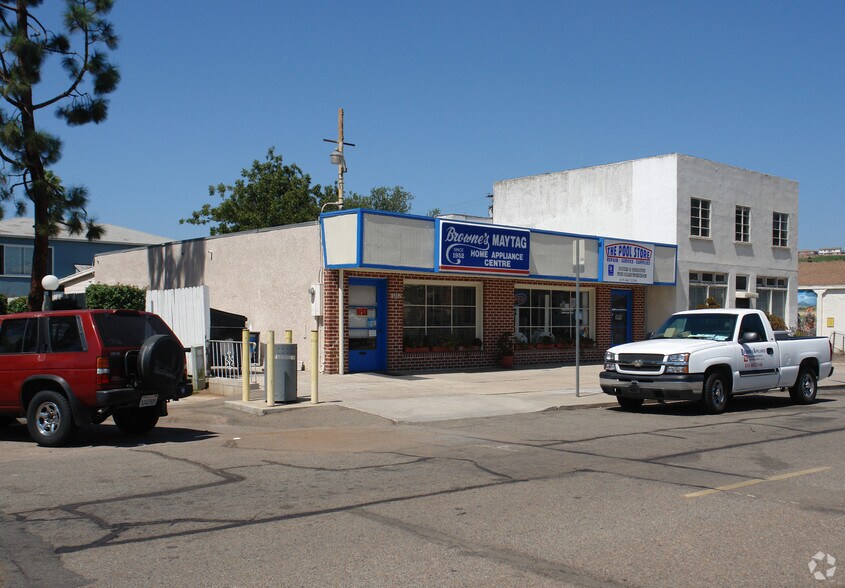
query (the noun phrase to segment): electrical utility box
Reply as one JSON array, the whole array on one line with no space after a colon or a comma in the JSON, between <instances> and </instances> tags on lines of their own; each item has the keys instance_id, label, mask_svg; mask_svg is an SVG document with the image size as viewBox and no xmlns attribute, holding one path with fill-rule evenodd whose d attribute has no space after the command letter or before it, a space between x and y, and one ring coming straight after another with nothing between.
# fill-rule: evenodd
<instances>
[{"instance_id":1,"label":"electrical utility box","mask_svg":"<svg viewBox=\"0 0 845 588\"><path fill-rule=\"evenodd\" d=\"M318 317L323 315L322 292L322 284L315 283L310 286L309 292L311 303L311 308L312 316Z\"/></svg>"}]
</instances>

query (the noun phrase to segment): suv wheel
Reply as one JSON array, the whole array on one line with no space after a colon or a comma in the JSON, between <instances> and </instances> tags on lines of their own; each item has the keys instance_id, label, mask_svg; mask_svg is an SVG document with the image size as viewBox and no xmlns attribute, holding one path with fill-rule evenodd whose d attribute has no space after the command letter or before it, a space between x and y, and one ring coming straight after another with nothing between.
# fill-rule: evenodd
<instances>
[{"instance_id":1,"label":"suv wheel","mask_svg":"<svg viewBox=\"0 0 845 588\"><path fill-rule=\"evenodd\" d=\"M176 339L168 335L155 335L145 341L138 353L137 368L142 387L146 389L167 392L174 391L182 381L185 367L185 351Z\"/></svg>"},{"instance_id":2,"label":"suv wheel","mask_svg":"<svg viewBox=\"0 0 845 588\"><path fill-rule=\"evenodd\" d=\"M72 433L74 428L73 418L69 403L63 395L51 390L46 390L37 393L29 404L27 410L27 427L30 435L39 445L52 447L63 445L68 439Z\"/></svg>"},{"instance_id":3,"label":"suv wheel","mask_svg":"<svg viewBox=\"0 0 845 588\"><path fill-rule=\"evenodd\" d=\"M117 427L124 433L132 435L138 435L146 433L155 427L159 417L157 413L156 407L152 407L116 409L113 414L113 419Z\"/></svg>"}]
</instances>

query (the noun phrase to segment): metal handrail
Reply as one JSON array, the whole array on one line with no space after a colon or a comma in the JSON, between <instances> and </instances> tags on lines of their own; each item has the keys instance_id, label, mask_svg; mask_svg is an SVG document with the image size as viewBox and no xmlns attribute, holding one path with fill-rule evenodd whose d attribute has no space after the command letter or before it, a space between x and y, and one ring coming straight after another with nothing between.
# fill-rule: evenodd
<instances>
[{"instance_id":1,"label":"metal handrail","mask_svg":"<svg viewBox=\"0 0 845 588\"><path fill-rule=\"evenodd\" d=\"M243 380L241 361L242 342L230 340L209 340L208 345L208 361L207 372L210 377L237 380ZM249 342L250 352L249 376L251 385L258 383L258 375L263 372L263 359L260 346L253 342Z\"/></svg>"}]
</instances>

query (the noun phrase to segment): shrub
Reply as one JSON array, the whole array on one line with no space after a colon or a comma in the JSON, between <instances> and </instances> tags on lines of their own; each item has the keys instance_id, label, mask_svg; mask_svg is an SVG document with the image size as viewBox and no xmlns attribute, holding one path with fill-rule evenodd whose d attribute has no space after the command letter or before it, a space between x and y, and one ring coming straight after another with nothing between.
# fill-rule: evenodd
<instances>
[{"instance_id":1,"label":"shrub","mask_svg":"<svg viewBox=\"0 0 845 588\"><path fill-rule=\"evenodd\" d=\"M28 304L27 297L23 296L24 297L18 297L8 301L7 310L8 314L20 313L24 312L28 312Z\"/></svg>"},{"instance_id":2,"label":"shrub","mask_svg":"<svg viewBox=\"0 0 845 588\"><path fill-rule=\"evenodd\" d=\"M776 315L765 313L774 331L784 331L789 330L783 318Z\"/></svg>"},{"instance_id":3,"label":"shrub","mask_svg":"<svg viewBox=\"0 0 845 588\"><path fill-rule=\"evenodd\" d=\"M89 309L121 309L144 310L146 305L146 295L145 290L134 286L122 285L91 284L86 289L86 304Z\"/></svg>"}]
</instances>

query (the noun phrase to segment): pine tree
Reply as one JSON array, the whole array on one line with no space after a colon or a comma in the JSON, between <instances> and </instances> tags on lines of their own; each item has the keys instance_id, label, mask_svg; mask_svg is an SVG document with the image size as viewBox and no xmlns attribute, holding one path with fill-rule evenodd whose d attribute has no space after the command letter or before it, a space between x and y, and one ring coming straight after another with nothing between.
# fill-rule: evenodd
<instances>
[{"instance_id":1,"label":"pine tree","mask_svg":"<svg viewBox=\"0 0 845 588\"><path fill-rule=\"evenodd\" d=\"M63 32L56 33L48 29L34 12L44 0L16 0L8 3L0 3L0 35L4 40L0 53L0 94L5 102L0 109L0 158L3 164L0 174L0 202L12 202L17 215L26 214L29 199L34 209L34 248L28 305L31 310L40 309L43 298L41 281L47 270L50 237L56 235L63 225L72 234L86 233L88 239L100 238L104 231L87 212L87 192L81 187L64 188L60 179L48 169L61 158L62 143L59 138L36 127L36 112L51 108L71 126L102 122L107 118L108 102L106 96L115 90L120 78L117 68L108 61L105 49L114 50L118 44L112 26L104 17L112 10L113 0L65 0ZM68 77L67 85L61 90L46 97L36 97L36 92L42 85L42 69L49 58L58 58Z\"/></svg>"}]
</instances>

